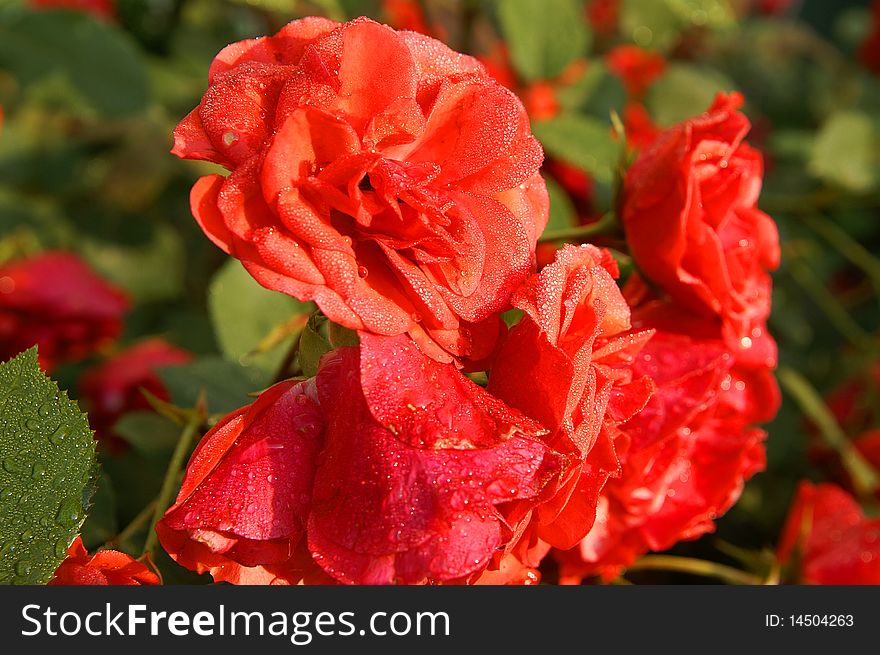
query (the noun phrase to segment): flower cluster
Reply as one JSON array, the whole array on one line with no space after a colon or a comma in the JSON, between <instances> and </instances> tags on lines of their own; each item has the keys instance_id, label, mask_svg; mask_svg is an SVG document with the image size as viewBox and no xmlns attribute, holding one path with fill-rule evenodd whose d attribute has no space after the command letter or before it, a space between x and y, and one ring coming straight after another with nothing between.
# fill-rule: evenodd
<instances>
[{"instance_id":1,"label":"flower cluster","mask_svg":"<svg viewBox=\"0 0 880 655\"><path fill-rule=\"evenodd\" d=\"M314 378L282 381L211 427L193 454L177 499L157 525L159 540L178 564L232 583L530 583L547 554L557 558L564 581L613 574L643 553L702 535L738 498L744 481L764 465L761 423L776 413L775 345L768 332L770 276L780 257L775 224L755 207L762 177L761 157L743 141L749 126L738 95L720 96L706 113L665 131L643 148L623 183L619 213L637 269L622 289L613 253L590 245L565 245L536 273L535 245L547 222L548 198L539 170L543 156L522 103L478 62L418 33L394 30L363 18L342 25L320 18L292 22L274 36L234 44L221 51L210 69L208 91L175 131L175 155L222 164L230 174L203 176L191 191L194 216L211 241L241 262L262 286L316 303L328 320L357 333L357 343L326 352ZM636 66L633 93L641 93L663 62L620 52L621 75Z\"/></svg>"}]
</instances>

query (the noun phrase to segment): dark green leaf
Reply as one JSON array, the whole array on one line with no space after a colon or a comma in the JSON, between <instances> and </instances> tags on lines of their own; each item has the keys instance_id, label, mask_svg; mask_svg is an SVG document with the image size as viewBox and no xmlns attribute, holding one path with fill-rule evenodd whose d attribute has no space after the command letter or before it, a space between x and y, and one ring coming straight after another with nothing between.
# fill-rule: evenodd
<instances>
[{"instance_id":1,"label":"dark green leaf","mask_svg":"<svg viewBox=\"0 0 880 655\"><path fill-rule=\"evenodd\" d=\"M25 584L42 584L49 581L83 524L94 488L95 466L95 443L85 415L39 368L36 347L0 365L0 504L0 583Z\"/></svg>"},{"instance_id":2,"label":"dark green leaf","mask_svg":"<svg viewBox=\"0 0 880 655\"><path fill-rule=\"evenodd\" d=\"M290 346L287 340L281 340L266 352L256 352L258 345L276 330L283 330L283 325L296 315L308 314L315 309L313 303L303 303L285 294L265 289L257 283L237 260L231 259L215 275L210 286L208 299L212 322L217 339L222 351L227 358L245 365L258 367L270 373L277 371Z\"/></svg>"},{"instance_id":3,"label":"dark green leaf","mask_svg":"<svg viewBox=\"0 0 880 655\"><path fill-rule=\"evenodd\" d=\"M557 77L573 59L586 55L591 36L584 18L582 3L575 0L518 0L498 3L497 8L499 23L515 68L524 79L533 81Z\"/></svg>"},{"instance_id":4,"label":"dark green leaf","mask_svg":"<svg viewBox=\"0 0 880 655\"><path fill-rule=\"evenodd\" d=\"M9 10L0 12L0 67L7 69L23 86L51 78L60 79L90 107L101 114L112 116L126 115L142 109L148 103L148 82L145 68L135 47L122 32L89 16L84 12L53 11L49 12L23 12Z\"/></svg>"},{"instance_id":5,"label":"dark green leaf","mask_svg":"<svg viewBox=\"0 0 880 655\"><path fill-rule=\"evenodd\" d=\"M318 366L321 356L332 349L327 334L327 319L318 313L314 313L300 335L299 354L299 360L303 373L307 377L312 377L317 374Z\"/></svg>"},{"instance_id":6,"label":"dark green leaf","mask_svg":"<svg viewBox=\"0 0 880 655\"><path fill-rule=\"evenodd\" d=\"M209 412L214 413L228 413L247 404L253 400L247 394L266 388L271 382L270 376L260 369L253 367L245 367L221 358L209 356L199 359L189 365L160 369L160 374L171 396L172 402L181 407L195 407L200 391L205 390Z\"/></svg>"},{"instance_id":7,"label":"dark green leaf","mask_svg":"<svg viewBox=\"0 0 880 655\"><path fill-rule=\"evenodd\" d=\"M538 121L533 124L533 132L550 154L588 172L597 179L603 181L610 181L614 167L620 154L620 147L612 137L610 124L589 116L571 113L562 115L550 120Z\"/></svg>"}]
</instances>

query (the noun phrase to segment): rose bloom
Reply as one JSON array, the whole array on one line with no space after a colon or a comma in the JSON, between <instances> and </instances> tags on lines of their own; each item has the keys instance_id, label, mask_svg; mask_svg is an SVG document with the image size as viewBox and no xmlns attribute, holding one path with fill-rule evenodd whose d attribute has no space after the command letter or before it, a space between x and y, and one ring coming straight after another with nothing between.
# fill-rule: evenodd
<instances>
[{"instance_id":1,"label":"rose bloom","mask_svg":"<svg viewBox=\"0 0 880 655\"><path fill-rule=\"evenodd\" d=\"M832 484L813 484L809 482L801 482L781 535L777 554L780 564L794 566L798 583L847 585L856 584L880 584L880 518L866 519L857 501L842 489Z\"/></svg>"},{"instance_id":2,"label":"rose bloom","mask_svg":"<svg viewBox=\"0 0 880 655\"><path fill-rule=\"evenodd\" d=\"M778 265L780 255L777 229L772 219L756 208L763 176L761 154L742 141L749 129L748 119L738 110L742 103L740 94L719 94L707 112L662 132L650 147L643 149L625 177L622 218L633 257L643 273L685 310L721 317L730 346L745 352L754 347L764 332L763 325L770 313L771 285L769 271ZM768 361L772 354L761 352L759 357Z\"/></svg>"},{"instance_id":3,"label":"rose bloom","mask_svg":"<svg viewBox=\"0 0 880 655\"><path fill-rule=\"evenodd\" d=\"M643 49L635 45L628 44L617 46L606 54L605 61L610 71L620 78L628 94L633 98L638 99L642 97L653 82L662 75L666 67L666 61L661 54Z\"/></svg>"},{"instance_id":4,"label":"rose bloom","mask_svg":"<svg viewBox=\"0 0 880 655\"><path fill-rule=\"evenodd\" d=\"M166 401L171 399L156 369L185 364L191 360L191 354L174 346L159 338L151 338L142 341L114 355L84 373L79 382L79 399L83 408L88 414L89 422L98 439L111 438L113 425L125 413L138 410L148 410L152 407L141 391L146 390L158 399Z\"/></svg>"},{"instance_id":5,"label":"rose bloom","mask_svg":"<svg viewBox=\"0 0 880 655\"><path fill-rule=\"evenodd\" d=\"M292 22L274 36L236 43L220 52L209 71L209 87L200 104L176 127L174 153L183 158L211 160L231 170L230 176L203 176L192 189L192 210L200 226L220 248L239 259L260 284L305 300L314 300L329 319L348 328L381 335L409 334L430 356L445 362L457 358L478 360L490 354L503 328L498 312L507 308L511 293L532 271L536 240L548 221L548 197L538 170L543 158L542 148L530 133L528 116L516 96L489 77L478 60L453 52L440 42L416 33L395 31L364 18L342 24L316 17Z\"/></svg>"},{"instance_id":6,"label":"rose bloom","mask_svg":"<svg viewBox=\"0 0 880 655\"><path fill-rule=\"evenodd\" d=\"M49 252L31 258L18 260L0 266L0 361L4 361L34 345L38 346L41 366L47 371L60 362L81 359L108 344L121 333L122 317L128 306L128 300L122 291L99 277L83 262L71 253Z\"/></svg>"},{"instance_id":7,"label":"rose bloom","mask_svg":"<svg viewBox=\"0 0 880 655\"><path fill-rule=\"evenodd\" d=\"M769 368L760 375L742 375L734 356L711 323L702 326L691 316L683 315L674 306L654 303L634 310L633 323L643 329L651 325L657 332L636 357L632 374L650 376L658 388L644 409L621 427L622 435L614 444L622 463L621 473L606 484L600 497L596 525L574 550L553 552L560 564L560 580L565 583L579 583L584 577L598 575L611 580L645 552L666 550L679 541L694 539L714 529L714 519L728 510L739 498L745 480L764 468L764 432L751 424L755 421L769 419L779 407L779 393Z\"/></svg>"},{"instance_id":8,"label":"rose bloom","mask_svg":"<svg viewBox=\"0 0 880 655\"><path fill-rule=\"evenodd\" d=\"M218 582L287 584L334 582L365 584L464 582L486 568L496 551L511 539L525 511L519 503L538 497L561 469L561 459L539 439L545 429L506 406L460 373L453 364L441 364L421 353L406 336L382 337L363 334L360 346L343 348L324 356L316 380L280 383L262 394L256 402L226 417L206 435L192 457L178 499L156 527L162 544L178 563L201 572L209 571Z\"/></svg>"},{"instance_id":9,"label":"rose bloom","mask_svg":"<svg viewBox=\"0 0 880 655\"><path fill-rule=\"evenodd\" d=\"M527 282L515 295L512 303L526 314L510 332L499 353L489 379L489 391L551 430L545 439L551 448L568 456L570 463L534 509L514 554L526 568L535 568L550 546L566 549L576 545L592 528L600 492L610 476L617 475L620 465L615 449L621 425L642 409L654 389L651 379L633 372L633 359L651 335L651 331L631 331L630 310L615 281L617 266L609 253L594 246L564 246L554 261Z\"/></svg>"},{"instance_id":10,"label":"rose bloom","mask_svg":"<svg viewBox=\"0 0 880 655\"><path fill-rule=\"evenodd\" d=\"M68 550L67 558L61 563L49 585L158 585L160 581L158 576L145 564L124 553L113 550L102 550L90 556L82 543L82 538L78 535Z\"/></svg>"}]
</instances>

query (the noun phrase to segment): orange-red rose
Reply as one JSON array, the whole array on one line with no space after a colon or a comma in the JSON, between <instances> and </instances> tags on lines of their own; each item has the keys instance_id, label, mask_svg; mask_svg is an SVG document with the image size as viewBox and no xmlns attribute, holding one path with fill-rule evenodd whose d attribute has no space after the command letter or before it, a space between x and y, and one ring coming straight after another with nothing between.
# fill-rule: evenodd
<instances>
[{"instance_id":1,"label":"orange-red rose","mask_svg":"<svg viewBox=\"0 0 880 655\"><path fill-rule=\"evenodd\" d=\"M489 355L500 332L499 311L507 308L510 295L532 270L536 240L546 224L549 201L538 170L544 155L530 132L528 118L517 97L488 76L480 63L420 34L395 31L364 18L342 24L314 17L292 22L276 35L233 44L217 55L209 74L209 87L200 104L176 127L174 153L185 158L211 160L231 170L230 176L204 176L192 190L192 210L201 227L218 246L239 259L262 285L316 303L331 320L349 328L382 335L410 334L423 350L441 362Z\"/></svg>"},{"instance_id":2,"label":"orange-red rose","mask_svg":"<svg viewBox=\"0 0 880 655\"><path fill-rule=\"evenodd\" d=\"M144 563L133 558L127 554L113 550L102 550L90 556L82 543L82 538L78 535L68 550L67 557L57 569L54 578L47 584L52 585L125 585L129 586L156 585L160 583L159 577Z\"/></svg>"},{"instance_id":3,"label":"orange-red rose","mask_svg":"<svg viewBox=\"0 0 880 655\"><path fill-rule=\"evenodd\" d=\"M755 352L771 307L771 282L769 271L778 266L780 254L777 229L772 219L756 207L763 171L761 154L742 141L750 127L748 119L738 110L742 103L740 94L719 95L707 112L662 132L653 143L643 150L627 173L624 184L622 217L629 247L641 271L685 310L721 318L729 345L762 363L775 364L775 353Z\"/></svg>"}]
</instances>

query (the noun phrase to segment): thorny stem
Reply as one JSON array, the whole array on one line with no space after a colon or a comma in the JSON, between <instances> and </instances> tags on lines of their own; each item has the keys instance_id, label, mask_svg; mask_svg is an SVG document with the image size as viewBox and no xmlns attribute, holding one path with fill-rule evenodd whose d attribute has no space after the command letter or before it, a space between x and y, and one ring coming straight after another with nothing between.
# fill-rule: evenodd
<instances>
[{"instance_id":1,"label":"thorny stem","mask_svg":"<svg viewBox=\"0 0 880 655\"><path fill-rule=\"evenodd\" d=\"M185 459L190 449L191 444L204 418L202 411L196 411L184 427L170 461L166 472L160 492L156 499L151 521L148 529L143 551L144 556L150 554L155 550L158 540L155 528L157 524L170 504L177 485L178 478ZM201 400L198 404L203 407Z\"/></svg>"},{"instance_id":2,"label":"thorny stem","mask_svg":"<svg viewBox=\"0 0 880 655\"><path fill-rule=\"evenodd\" d=\"M648 555L641 558L627 568L628 571L643 570L656 570L681 572L699 576L716 578L728 584L739 585L758 585L763 584L763 580L754 575L726 565L700 559L666 555Z\"/></svg>"},{"instance_id":3,"label":"thorny stem","mask_svg":"<svg viewBox=\"0 0 880 655\"><path fill-rule=\"evenodd\" d=\"M842 464L851 478L858 495L863 499L872 498L874 493L880 486L880 477L877 473L858 451L847 437L834 416L815 388L798 372L788 367L781 367L778 371L778 377L782 386L817 427L828 445L839 455Z\"/></svg>"}]
</instances>

